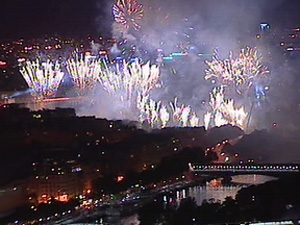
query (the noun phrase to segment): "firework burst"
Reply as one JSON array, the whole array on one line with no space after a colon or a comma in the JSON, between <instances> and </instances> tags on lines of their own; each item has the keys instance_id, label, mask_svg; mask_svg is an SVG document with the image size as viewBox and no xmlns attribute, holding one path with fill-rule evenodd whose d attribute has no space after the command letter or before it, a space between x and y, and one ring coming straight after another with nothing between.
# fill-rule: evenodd
<instances>
[{"instance_id":1,"label":"firework burst","mask_svg":"<svg viewBox=\"0 0 300 225\"><path fill-rule=\"evenodd\" d=\"M204 78L207 80L212 78L222 85L233 87L241 94L243 89L249 89L252 85L254 81L265 75L269 72L267 68L261 64L262 57L260 56L255 48L246 48L241 50L238 56L234 57L231 51L229 55L229 59L221 60L216 52L213 57L212 61L208 61L204 62L210 67L205 71L206 74Z\"/></svg>"},{"instance_id":2,"label":"firework burst","mask_svg":"<svg viewBox=\"0 0 300 225\"><path fill-rule=\"evenodd\" d=\"M140 29L141 27L138 22L138 21L142 19L144 11L143 9L143 5L139 4L137 1L133 0L117 0L117 1L113 6L113 12L114 18L116 22L117 23L121 24L127 29L131 27L136 30Z\"/></svg>"}]
</instances>

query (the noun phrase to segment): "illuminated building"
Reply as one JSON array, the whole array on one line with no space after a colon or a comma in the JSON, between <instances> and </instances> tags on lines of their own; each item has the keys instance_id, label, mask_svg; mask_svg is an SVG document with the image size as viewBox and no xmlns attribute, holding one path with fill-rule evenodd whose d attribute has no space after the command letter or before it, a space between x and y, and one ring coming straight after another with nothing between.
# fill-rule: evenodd
<instances>
[{"instance_id":1,"label":"illuminated building","mask_svg":"<svg viewBox=\"0 0 300 225\"><path fill-rule=\"evenodd\" d=\"M67 201L80 195L83 193L83 183L80 177L76 174L54 174L47 176L36 176L29 181L28 186L28 191L31 195L35 196L38 203L47 202L53 198L59 201Z\"/></svg>"},{"instance_id":2,"label":"illuminated building","mask_svg":"<svg viewBox=\"0 0 300 225\"><path fill-rule=\"evenodd\" d=\"M29 195L33 197L38 203L47 202L53 198L59 201L67 201L80 195L85 191L82 167L77 163L73 160L61 161L56 161L48 158L40 163L35 162L32 166L33 166L34 175L28 180L27 190Z\"/></svg>"}]
</instances>

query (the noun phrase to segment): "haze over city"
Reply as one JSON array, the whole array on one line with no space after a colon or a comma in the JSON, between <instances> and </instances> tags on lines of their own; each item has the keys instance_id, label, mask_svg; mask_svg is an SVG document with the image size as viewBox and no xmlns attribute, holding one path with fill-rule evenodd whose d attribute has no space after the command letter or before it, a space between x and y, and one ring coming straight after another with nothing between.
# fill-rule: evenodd
<instances>
[{"instance_id":1,"label":"haze over city","mask_svg":"<svg viewBox=\"0 0 300 225\"><path fill-rule=\"evenodd\" d=\"M169 161L182 157L182 163L192 159L192 154L203 164L248 164L265 163L288 164L280 169L298 171L298 167L293 167L294 163L299 163L300 93L299 63L300 51L300 2L296 0L186 0L108 0L43 0L13 0L0 3L0 119L4 122L1 131L3 141L0 150L10 149L2 160L3 167L11 171L28 166L25 184L31 203L40 204L49 202L52 197L65 201L81 196L100 195L100 189L108 195L115 186L101 183L108 177L119 184L130 172L139 173L124 182L124 187L116 186L119 191L139 176L143 186L156 185L153 179ZM62 194L61 189L42 194L42 179L57 169L62 168L72 173L84 174L81 186L72 184L76 189L69 190L70 194ZM13 173L1 170L3 184L15 179ZM157 173L149 180L144 173ZM15 152L23 156L18 160L14 159ZM66 152L64 158L58 151ZM69 163L61 167L63 160ZM122 158L122 163L115 163Z\"/></svg>"},{"instance_id":2,"label":"haze over city","mask_svg":"<svg viewBox=\"0 0 300 225\"><path fill-rule=\"evenodd\" d=\"M25 2L3 3L1 16L6 18L1 19L2 34L3 38L13 37L17 39L27 37L36 38L45 35L60 35L64 37L72 36L81 39L94 35L84 47L93 54L97 54L99 50L107 48L94 37L99 35L116 40L116 44L108 47L109 58L120 57L128 61L135 57L139 59L142 64L148 62L159 66L160 73L155 85L148 93L150 99L165 106L172 104L176 107L186 106L191 108L189 117L193 116L200 120L199 125L205 125L204 116L211 110L209 105L210 95L214 87L230 85L222 97L224 101L232 99L236 110L245 110L244 121L238 124L248 132L257 129L269 129L274 125L284 126L293 129L297 127L299 102L299 93L297 73L299 65L293 60L297 52L286 50L297 43L289 43L295 39L288 40L292 30L297 28L298 14L294 13L300 5L296 2L278 1L269 2L265 1L238 1L225 1L221 3L217 1L187 2L183 5L179 2L142 1L135 4L141 4L143 12L140 16L132 14L133 23L129 20L125 23L115 20L113 8L114 1L73 1L42 1ZM231 57L237 58L241 51L248 48L253 49L253 57L257 57L257 64L253 67L264 67L266 71L257 71L258 76L248 79L249 84L239 85L246 87L235 88L236 83L229 84L214 78L206 79L205 74L209 67L208 62L214 62L213 57L217 54L219 62ZM102 87L98 87L90 97L94 104L81 105L76 111L80 115L95 115L100 118L137 120L141 113L132 111L128 104L133 104L122 100L124 93L107 94ZM67 61L71 54L62 49L57 55L64 55L63 60ZM64 76L64 84L71 81L67 79L69 70ZM48 56L46 52L40 51L40 55ZM228 89L238 89L235 93Z\"/></svg>"}]
</instances>

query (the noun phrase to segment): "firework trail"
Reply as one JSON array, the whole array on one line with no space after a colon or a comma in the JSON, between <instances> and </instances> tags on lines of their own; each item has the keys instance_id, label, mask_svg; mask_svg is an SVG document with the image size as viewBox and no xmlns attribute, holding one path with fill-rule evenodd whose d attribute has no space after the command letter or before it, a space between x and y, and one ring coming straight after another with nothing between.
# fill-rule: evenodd
<instances>
[{"instance_id":1,"label":"firework trail","mask_svg":"<svg viewBox=\"0 0 300 225\"><path fill-rule=\"evenodd\" d=\"M230 124L238 126L242 128L243 129L245 129L246 124L248 116L248 115L245 111L243 106L236 108L232 99L226 99L225 96L224 92L224 88L222 85L221 87L217 87L213 89L213 90L210 94L210 100L209 104L210 104L212 110L204 115L204 119L205 127L208 128L212 121L214 126L219 126L227 124Z\"/></svg>"},{"instance_id":2,"label":"firework trail","mask_svg":"<svg viewBox=\"0 0 300 225\"><path fill-rule=\"evenodd\" d=\"M166 127L170 119L170 113L168 111L166 106L162 105L159 111L160 118L161 122L161 126L162 128Z\"/></svg>"},{"instance_id":3,"label":"firework trail","mask_svg":"<svg viewBox=\"0 0 300 225\"><path fill-rule=\"evenodd\" d=\"M185 105L183 104L180 106L177 105L177 98L175 98L174 102L170 102L169 107L168 105L164 105L161 101L157 102L151 99L147 96L140 95L138 99L138 109L140 110L140 114L139 121L142 122L148 121L147 122L151 128L161 128L169 126L182 127L187 127L189 126L196 127L200 125L199 122L200 121L195 112L192 111L191 106Z\"/></svg>"},{"instance_id":4,"label":"firework trail","mask_svg":"<svg viewBox=\"0 0 300 225\"><path fill-rule=\"evenodd\" d=\"M76 54L72 54L74 55L68 59L67 62L67 69L72 79L79 94L79 95L83 95L87 93L89 91L93 90L98 81L98 79L101 69L101 65L100 61L94 58Z\"/></svg>"},{"instance_id":5,"label":"firework trail","mask_svg":"<svg viewBox=\"0 0 300 225\"><path fill-rule=\"evenodd\" d=\"M174 102L170 102L169 105L165 105L160 101L157 102L153 100L148 96L139 95L138 100L138 108L140 112L139 121L142 123L146 121L151 128L161 128L169 126L182 127L192 126L194 127L199 126L199 119L196 114L197 113L191 111L191 106L185 105L183 104L179 107L177 104L177 97Z\"/></svg>"},{"instance_id":6,"label":"firework trail","mask_svg":"<svg viewBox=\"0 0 300 225\"><path fill-rule=\"evenodd\" d=\"M131 27L136 30L139 30L141 27L138 22L142 19L144 11L143 9L143 5L134 0L117 0L117 1L113 6L112 12L116 23L122 24L127 30Z\"/></svg>"},{"instance_id":7,"label":"firework trail","mask_svg":"<svg viewBox=\"0 0 300 225\"><path fill-rule=\"evenodd\" d=\"M190 117L189 121L191 126L194 127L198 127L200 124L200 120L196 114L195 112L192 112L190 116Z\"/></svg>"},{"instance_id":8,"label":"firework trail","mask_svg":"<svg viewBox=\"0 0 300 225\"><path fill-rule=\"evenodd\" d=\"M177 98L175 98L174 102L171 102L170 104L172 111L173 118L174 122L176 122L183 126L187 126L190 112L191 110L190 106L187 106L183 104L180 106L177 105Z\"/></svg>"},{"instance_id":9,"label":"firework trail","mask_svg":"<svg viewBox=\"0 0 300 225\"><path fill-rule=\"evenodd\" d=\"M140 112L139 119L140 122L142 123L146 121L153 129L153 127L157 127L159 126L158 123L161 122L159 116L161 108L161 102L156 102L153 100L149 98L149 95L145 96L141 95L139 95L137 101L137 106Z\"/></svg>"},{"instance_id":10,"label":"firework trail","mask_svg":"<svg viewBox=\"0 0 300 225\"><path fill-rule=\"evenodd\" d=\"M45 62L41 62L37 59L34 61L26 61L24 65L20 67L20 72L27 83L29 87L32 91L32 95L34 96L36 100L41 100L46 98L55 97L57 91L60 83L64 75L64 74L61 70L61 65L57 62L59 61L53 62L49 60Z\"/></svg>"},{"instance_id":11,"label":"firework trail","mask_svg":"<svg viewBox=\"0 0 300 225\"><path fill-rule=\"evenodd\" d=\"M158 66L154 65L150 65L150 62L145 64L141 65L137 59L129 63L127 63L124 59L121 64L117 63L114 64L103 60L103 67L100 72L98 79L101 85L105 91L112 95L119 95L122 101L136 102L136 97L140 94L146 97L157 84L159 79L160 72Z\"/></svg>"},{"instance_id":12,"label":"firework trail","mask_svg":"<svg viewBox=\"0 0 300 225\"><path fill-rule=\"evenodd\" d=\"M193 113L191 107L191 106L183 104L179 106L177 105L178 101L176 97L174 101L175 102L170 102L171 109L171 113L173 121L178 126L184 126L182 127L191 126L199 126L199 119L194 111Z\"/></svg>"},{"instance_id":13,"label":"firework trail","mask_svg":"<svg viewBox=\"0 0 300 225\"><path fill-rule=\"evenodd\" d=\"M212 113L210 112L206 112L204 115L204 126L207 131L209 128L210 123L212 115Z\"/></svg>"}]
</instances>

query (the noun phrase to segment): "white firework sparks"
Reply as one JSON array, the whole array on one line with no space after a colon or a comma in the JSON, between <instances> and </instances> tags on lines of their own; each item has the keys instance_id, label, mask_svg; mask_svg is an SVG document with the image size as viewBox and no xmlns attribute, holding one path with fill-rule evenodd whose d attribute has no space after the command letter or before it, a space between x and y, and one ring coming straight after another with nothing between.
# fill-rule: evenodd
<instances>
[{"instance_id":1,"label":"white firework sparks","mask_svg":"<svg viewBox=\"0 0 300 225\"><path fill-rule=\"evenodd\" d=\"M99 60L89 57L84 57L83 55L79 56L76 54L67 60L67 69L69 73L71 76L76 88L80 95L86 94L87 92L92 90L95 86L97 84L99 75L101 70L101 64Z\"/></svg>"},{"instance_id":2,"label":"white firework sparks","mask_svg":"<svg viewBox=\"0 0 300 225\"><path fill-rule=\"evenodd\" d=\"M155 87L158 81L160 73L158 66L154 65L150 65L150 62L142 65L136 59L132 62L128 63L124 60L121 64L115 63L117 64L109 63L103 60L103 67L99 75L98 79L104 90L110 94L118 95L124 101L131 101L135 102L138 94L142 94L144 96L148 95L151 90Z\"/></svg>"},{"instance_id":3,"label":"white firework sparks","mask_svg":"<svg viewBox=\"0 0 300 225\"><path fill-rule=\"evenodd\" d=\"M32 95L37 99L40 100L51 97L55 97L57 91L60 83L64 75L64 74L61 70L61 66L57 61L53 62L49 60L45 62L41 62L37 59L34 61L26 61L24 65L20 68L20 72L24 78L28 85L31 90Z\"/></svg>"},{"instance_id":4,"label":"white firework sparks","mask_svg":"<svg viewBox=\"0 0 300 225\"><path fill-rule=\"evenodd\" d=\"M205 124L206 129L212 121L211 122L212 119L215 126L219 126L227 124L230 124L238 126L242 128L243 129L245 129L246 123L248 116L243 106L236 108L232 99L226 99L224 93L224 87L222 86L218 88L214 88L210 95L210 102L209 102L212 109L211 112L205 114L204 118Z\"/></svg>"}]
</instances>

